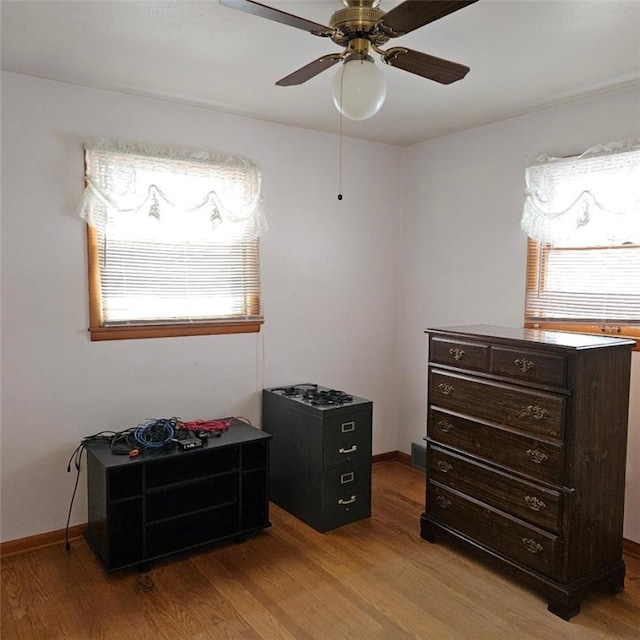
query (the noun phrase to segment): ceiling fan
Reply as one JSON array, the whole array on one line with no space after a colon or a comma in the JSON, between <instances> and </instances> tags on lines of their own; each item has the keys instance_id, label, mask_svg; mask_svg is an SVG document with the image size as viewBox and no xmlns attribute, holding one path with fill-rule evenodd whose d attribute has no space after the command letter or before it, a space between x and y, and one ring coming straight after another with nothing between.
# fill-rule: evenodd
<instances>
[{"instance_id":1,"label":"ceiling fan","mask_svg":"<svg viewBox=\"0 0 640 640\"><path fill-rule=\"evenodd\" d=\"M342 60L343 66L334 79L332 90L336 107L346 116L356 120L361 120L370 117L379 111L386 95L386 87L383 76L374 65L369 51L375 51L386 64L443 84L449 84L463 79L470 70L467 66L401 46L384 50L379 48L392 39L406 34L478 1L474 0L406 0L387 12L378 9L381 0L342 0L344 7L334 12L326 26L251 0L219 0L221 5L307 31L313 35L328 38L343 48L342 52L325 55L307 64L276 82L278 86L300 85Z\"/></svg>"}]
</instances>

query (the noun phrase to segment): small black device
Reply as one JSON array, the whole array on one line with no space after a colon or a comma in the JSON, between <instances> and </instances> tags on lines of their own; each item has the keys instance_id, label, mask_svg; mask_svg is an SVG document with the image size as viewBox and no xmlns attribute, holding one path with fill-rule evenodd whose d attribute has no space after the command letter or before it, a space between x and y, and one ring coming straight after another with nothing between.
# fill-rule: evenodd
<instances>
[{"instance_id":1,"label":"small black device","mask_svg":"<svg viewBox=\"0 0 640 640\"><path fill-rule=\"evenodd\" d=\"M177 441L178 447L181 450L188 450L203 447L203 441L199 438L193 437L182 439Z\"/></svg>"}]
</instances>

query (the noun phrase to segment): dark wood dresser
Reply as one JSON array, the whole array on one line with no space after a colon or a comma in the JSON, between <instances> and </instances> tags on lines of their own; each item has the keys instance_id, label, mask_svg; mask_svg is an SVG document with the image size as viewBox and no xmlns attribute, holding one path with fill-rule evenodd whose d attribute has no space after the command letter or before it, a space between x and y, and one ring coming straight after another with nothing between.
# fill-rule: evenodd
<instances>
[{"instance_id":1,"label":"dark wood dresser","mask_svg":"<svg viewBox=\"0 0 640 640\"><path fill-rule=\"evenodd\" d=\"M567 620L577 613L587 591L599 587L614 593L623 590L625 567L622 557L622 535L631 350L635 343L630 340L586 335L477 325L427 330L429 342L426 511L421 518L421 536L432 543L440 537L455 542L513 574L548 597L549 611Z\"/></svg>"}]
</instances>

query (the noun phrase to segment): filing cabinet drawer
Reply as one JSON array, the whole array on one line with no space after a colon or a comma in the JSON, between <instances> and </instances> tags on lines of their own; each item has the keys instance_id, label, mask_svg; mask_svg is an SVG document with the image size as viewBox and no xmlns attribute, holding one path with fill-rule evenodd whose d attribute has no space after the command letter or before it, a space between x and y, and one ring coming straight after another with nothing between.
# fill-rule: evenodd
<instances>
[{"instance_id":1,"label":"filing cabinet drawer","mask_svg":"<svg viewBox=\"0 0 640 640\"><path fill-rule=\"evenodd\" d=\"M371 516L371 470L370 461L353 464L348 463L326 470L323 477L322 504L322 519L325 529L331 529L345 524L354 520Z\"/></svg>"},{"instance_id":2,"label":"filing cabinet drawer","mask_svg":"<svg viewBox=\"0 0 640 640\"><path fill-rule=\"evenodd\" d=\"M536 392L510 385L497 383L436 370L431 370L429 389L430 402L438 406L469 414L473 417L493 421L535 434L558 438L562 438L565 413L565 397L549 393Z\"/></svg>"},{"instance_id":3,"label":"filing cabinet drawer","mask_svg":"<svg viewBox=\"0 0 640 640\"><path fill-rule=\"evenodd\" d=\"M371 458L371 412L349 413L325 419L324 430L323 450L324 458L324 467L328 468L337 464L349 463Z\"/></svg>"},{"instance_id":4,"label":"filing cabinet drawer","mask_svg":"<svg viewBox=\"0 0 640 640\"><path fill-rule=\"evenodd\" d=\"M430 444L427 457L428 477L542 528L556 533L560 530L561 518L561 493L524 481L506 473L500 472L434 446Z\"/></svg>"},{"instance_id":5,"label":"filing cabinet drawer","mask_svg":"<svg viewBox=\"0 0 640 640\"><path fill-rule=\"evenodd\" d=\"M444 524L494 550L542 574L555 579L559 577L561 543L558 537L528 524L503 512L461 493L450 490L434 481L430 481L428 487L428 498L427 511Z\"/></svg>"},{"instance_id":6,"label":"filing cabinet drawer","mask_svg":"<svg viewBox=\"0 0 640 640\"><path fill-rule=\"evenodd\" d=\"M535 479L550 483L558 486L562 484L563 454L564 449L563 444L527 437L512 431L465 418L445 411L430 409L428 431L430 439L468 453L473 456L502 466Z\"/></svg>"},{"instance_id":7,"label":"filing cabinet drawer","mask_svg":"<svg viewBox=\"0 0 640 640\"><path fill-rule=\"evenodd\" d=\"M442 364L481 371L487 371L489 367L489 347L483 344L445 339L434 337L430 344L430 360Z\"/></svg>"},{"instance_id":8,"label":"filing cabinet drawer","mask_svg":"<svg viewBox=\"0 0 640 640\"><path fill-rule=\"evenodd\" d=\"M493 346L491 350L491 361L490 370L493 374L536 383L545 384L561 387L565 387L566 365L566 357L542 352L512 348Z\"/></svg>"}]
</instances>

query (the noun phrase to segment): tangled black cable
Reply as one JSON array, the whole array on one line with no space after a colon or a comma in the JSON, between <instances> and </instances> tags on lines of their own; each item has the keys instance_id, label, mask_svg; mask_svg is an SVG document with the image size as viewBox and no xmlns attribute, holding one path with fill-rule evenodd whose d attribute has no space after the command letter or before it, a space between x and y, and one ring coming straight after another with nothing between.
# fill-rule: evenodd
<instances>
[{"instance_id":1,"label":"tangled black cable","mask_svg":"<svg viewBox=\"0 0 640 640\"><path fill-rule=\"evenodd\" d=\"M112 431L102 431L93 435L83 438L70 457L66 471L70 474L72 462L76 470L76 476L68 513L65 530L65 548L67 552L71 550L69 538L69 527L72 510L73 505L77 491L79 481L82 455L85 451L87 443L97 441L112 442L117 433Z\"/></svg>"}]
</instances>

